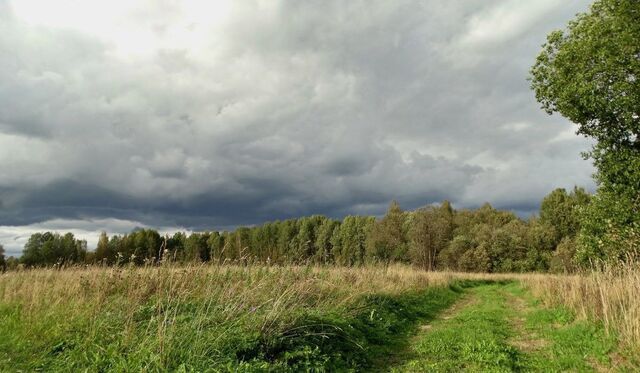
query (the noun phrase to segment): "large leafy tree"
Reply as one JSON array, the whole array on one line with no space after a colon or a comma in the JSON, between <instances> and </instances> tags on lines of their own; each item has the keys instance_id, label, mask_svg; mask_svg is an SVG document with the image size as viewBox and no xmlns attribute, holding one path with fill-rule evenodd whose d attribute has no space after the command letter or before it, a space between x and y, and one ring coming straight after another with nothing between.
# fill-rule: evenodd
<instances>
[{"instance_id":1,"label":"large leafy tree","mask_svg":"<svg viewBox=\"0 0 640 373\"><path fill-rule=\"evenodd\" d=\"M210 235L207 231L203 233L193 233L186 239L185 244L185 252L186 260L191 261L202 262L209 261L210 257L210 247L208 242Z\"/></svg>"},{"instance_id":2,"label":"large leafy tree","mask_svg":"<svg viewBox=\"0 0 640 373\"><path fill-rule=\"evenodd\" d=\"M298 246L296 252L296 257L303 258L303 261L307 261L315 255L317 250L315 246L317 232L318 228L326 218L318 215L299 219L300 221L300 226L297 237L297 242Z\"/></svg>"},{"instance_id":3,"label":"large leafy tree","mask_svg":"<svg viewBox=\"0 0 640 373\"><path fill-rule=\"evenodd\" d=\"M640 74L640 3L636 0L598 0L592 6L590 12L578 15L576 19L570 22L566 30L552 32L532 69L532 83L537 98L549 113L558 112L579 125L578 132L596 139L601 150L611 150L640 146L637 139L640 129L639 107L640 97L639 81Z\"/></svg>"},{"instance_id":4,"label":"large leafy tree","mask_svg":"<svg viewBox=\"0 0 640 373\"><path fill-rule=\"evenodd\" d=\"M72 233L68 233L63 236L57 233L46 232L33 234L26 243L20 261L27 266L32 266L49 265L61 263L76 263L84 261L87 250L85 240L77 240Z\"/></svg>"},{"instance_id":5,"label":"large leafy tree","mask_svg":"<svg viewBox=\"0 0 640 373\"><path fill-rule=\"evenodd\" d=\"M367 243L367 257L372 260L385 262L392 261L399 261L406 258L407 244L405 229L405 214L396 201L392 201L384 217L373 225L371 233L368 238Z\"/></svg>"},{"instance_id":6,"label":"large leafy tree","mask_svg":"<svg viewBox=\"0 0 640 373\"><path fill-rule=\"evenodd\" d=\"M408 233L410 247L409 251L412 262L416 265L426 270L430 271L435 269L437 255L449 244L453 236L453 210L447 200L439 207L430 206L415 211L410 229Z\"/></svg>"},{"instance_id":7,"label":"large leafy tree","mask_svg":"<svg viewBox=\"0 0 640 373\"><path fill-rule=\"evenodd\" d=\"M224 248L224 236L219 233L220 232L215 231L211 233L207 242L210 252L209 256L211 260L215 260L219 262L223 262Z\"/></svg>"},{"instance_id":8,"label":"large leafy tree","mask_svg":"<svg viewBox=\"0 0 640 373\"><path fill-rule=\"evenodd\" d=\"M318 262L325 264L330 263L333 259L331 253L332 247L331 243L331 239L334 233L340 226L340 222L330 219L325 219L318 229L315 245L317 250L315 257Z\"/></svg>"},{"instance_id":9,"label":"large leafy tree","mask_svg":"<svg viewBox=\"0 0 640 373\"><path fill-rule=\"evenodd\" d=\"M95 251L95 257L94 255L95 261L99 263L112 264L114 259L115 259L115 255L111 255L109 243L109 239L106 232L102 231L100 235Z\"/></svg>"},{"instance_id":10,"label":"large leafy tree","mask_svg":"<svg viewBox=\"0 0 640 373\"><path fill-rule=\"evenodd\" d=\"M569 193L563 188L556 189L543 198L540 209L540 222L548 225L555 230L556 245L565 237L574 238L580 229L579 215L581 210L585 208L589 203L590 199L590 195L582 188L575 187L574 190Z\"/></svg>"},{"instance_id":11,"label":"large leafy tree","mask_svg":"<svg viewBox=\"0 0 640 373\"><path fill-rule=\"evenodd\" d=\"M594 258L619 259L630 250L637 249L640 243L637 238L640 225L640 0L597 0L588 12L577 16L564 31L555 31L551 33L531 72L532 87L539 102L548 113L558 112L578 125L578 133L595 139L596 143L588 155L592 158L597 169L596 179L599 185L598 192L583 215L582 228L579 239L581 246L579 254L585 261Z\"/></svg>"},{"instance_id":12,"label":"large leafy tree","mask_svg":"<svg viewBox=\"0 0 640 373\"><path fill-rule=\"evenodd\" d=\"M338 265L360 265L364 263L365 257L365 249L367 239L371 233L375 221L375 217L357 216L347 216L337 228L335 229L330 241L332 246L331 254Z\"/></svg>"}]
</instances>

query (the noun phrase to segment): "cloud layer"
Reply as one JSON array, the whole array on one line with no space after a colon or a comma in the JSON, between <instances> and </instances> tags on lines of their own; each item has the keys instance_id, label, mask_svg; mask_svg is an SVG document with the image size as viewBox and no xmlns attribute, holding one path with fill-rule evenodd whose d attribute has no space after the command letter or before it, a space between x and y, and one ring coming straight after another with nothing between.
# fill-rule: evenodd
<instances>
[{"instance_id":1,"label":"cloud layer","mask_svg":"<svg viewBox=\"0 0 640 373\"><path fill-rule=\"evenodd\" d=\"M103 229L116 233L137 225L159 227L218 228L315 213L339 217L348 214L380 214L393 197L408 209L447 198L459 206L476 206L486 201L527 214L535 210L542 196L555 187L592 186L590 164L578 155L589 147L589 141L573 135L573 126L562 118L545 116L528 88L527 72L547 34L588 7L588 1L417 1L223 1L202 3L193 1L52 2L25 0L0 2L0 169L0 241L15 254L30 230L70 228L83 229L88 237Z\"/></svg>"}]
</instances>

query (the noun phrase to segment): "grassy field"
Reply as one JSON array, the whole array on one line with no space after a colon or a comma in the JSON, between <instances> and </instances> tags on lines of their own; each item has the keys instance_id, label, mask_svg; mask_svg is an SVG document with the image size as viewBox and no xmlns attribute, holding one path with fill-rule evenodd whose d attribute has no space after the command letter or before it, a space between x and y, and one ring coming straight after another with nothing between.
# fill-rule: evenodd
<instances>
[{"instance_id":1,"label":"grassy field","mask_svg":"<svg viewBox=\"0 0 640 373\"><path fill-rule=\"evenodd\" d=\"M471 288L460 303L417 335L405 359L405 363L393 369L398 372L453 371L496 371L500 372L523 371L555 372L576 371L632 371L633 365L617 353L618 349L615 337L607 334L603 327L585 320L576 320L575 315L563 307L543 308L516 282L496 282Z\"/></svg>"},{"instance_id":2,"label":"grassy field","mask_svg":"<svg viewBox=\"0 0 640 373\"><path fill-rule=\"evenodd\" d=\"M606 274L578 276L460 274L456 273L428 273L401 266L354 268L290 267L192 265L187 267L42 269L0 274L0 371L350 371L414 371L491 370L495 371L628 370L640 366L634 358L638 345L636 293L624 293L618 288L638 286L637 271L631 269L623 275ZM598 285L602 289L598 300L577 298L590 297ZM621 291L608 296L606 285Z\"/></svg>"}]
</instances>

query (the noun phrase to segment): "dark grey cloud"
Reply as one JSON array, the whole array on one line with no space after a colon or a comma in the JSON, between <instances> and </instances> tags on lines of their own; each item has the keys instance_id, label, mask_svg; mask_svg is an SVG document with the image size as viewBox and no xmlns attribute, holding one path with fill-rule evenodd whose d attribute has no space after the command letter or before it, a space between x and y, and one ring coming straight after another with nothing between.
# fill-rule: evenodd
<instances>
[{"instance_id":1,"label":"dark grey cloud","mask_svg":"<svg viewBox=\"0 0 640 373\"><path fill-rule=\"evenodd\" d=\"M553 188L583 185L592 189L592 166L578 155L589 148L588 140L573 135L574 127L564 119L543 114L528 87L527 72L548 32L565 24L575 13L586 10L589 0L556 1L480 0L460 2L428 0L374 1L242 1L207 3L181 1L75 2L76 12L62 11L66 4L32 0L0 1L0 169L0 241L15 252L30 229L78 225L86 235L104 229L114 233L139 225L192 229L219 228L315 213L339 217L348 214L381 214L393 197L408 209L447 198L460 207L478 206L485 201L526 215L534 211L543 195Z\"/></svg>"}]
</instances>

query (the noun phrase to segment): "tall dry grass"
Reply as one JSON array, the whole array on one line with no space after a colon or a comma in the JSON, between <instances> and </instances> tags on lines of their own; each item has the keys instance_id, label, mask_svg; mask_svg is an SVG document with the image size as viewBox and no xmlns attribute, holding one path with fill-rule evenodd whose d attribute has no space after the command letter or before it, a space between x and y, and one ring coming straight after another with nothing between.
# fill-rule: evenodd
<instances>
[{"instance_id":1,"label":"tall dry grass","mask_svg":"<svg viewBox=\"0 0 640 373\"><path fill-rule=\"evenodd\" d=\"M633 262L622 265L616 266L606 266L597 270L582 273L574 275L527 275L519 276L522 282L532 291L533 295L552 306L565 306L574 311L578 317L602 322L608 331L617 333L619 339L622 345L640 354L640 262Z\"/></svg>"},{"instance_id":2,"label":"tall dry grass","mask_svg":"<svg viewBox=\"0 0 640 373\"><path fill-rule=\"evenodd\" d=\"M295 325L296 317L307 312L352 312L354 303L366 295L383 294L397 295L436 286L446 286L459 279L486 280L517 279L530 289L534 296L553 306L563 305L575 311L579 317L600 321L611 331L615 331L623 345L640 351L640 263L618 268L608 268L595 272L569 276L540 274L500 275L418 271L406 266L347 268L304 266L165 265L158 267L83 267L36 269L0 274L0 309L6 316L7 327L0 331L0 337L14 339L0 343L0 369L2 365L2 347L18 358L32 358L37 351L73 336L78 351L92 351L103 358L109 369L133 370L152 365L161 370L170 366L170 362L188 358L194 360L223 358L228 344L242 343L242 335L276 335ZM157 356L159 361L147 362L148 356ZM114 346L112 351L102 351L106 346ZM84 366L64 366L78 370ZM42 350L43 359L50 352Z\"/></svg>"},{"instance_id":3,"label":"tall dry grass","mask_svg":"<svg viewBox=\"0 0 640 373\"><path fill-rule=\"evenodd\" d=\"M351 268L308 266L217 266L193 264L195 265L134 268L130 267L89 267L47 268L9 272L0 276L0 303L20 305L25 316L60 306L67 308L69 312L93 310L97 312L106 306L105 302L117 299L120 308L136 307L150 300L160 303L169 303L195 300L227 305L228 309L222 310L226 314L241 309L268 309L272 314L283 308L328 305L334 307L350 303L354 297L376 293L394 294L448 284L457 279L487 279L508 278L512 276L445 272L424 272L400 265L385 267L357 267ZM78 307L70 310L70 304Z\"/></svg>"},{"instance_id":4,"label":"tall dry grass","mask_svg":"<svg viewBox=\"0 0 640 373\"><path fill-rule=\"evenodd\" d=\"M187 265L137 268L99 267L74 267L61 269L49 268L11 272L0 276L0 302L20 305L26 315L61 306L69 308L70 304L80 306L79 310L100 309L105 301L117 298L121 306L137 306L152 299L157 302L172 302L194 300L229 305L227 312L232 312L232 308L267 309L277 312L282 307L328 304L334 306L349 302L355 296L376 292L396 293L404 291L449 283L455 275L448 273L423 273L400 266L392 267L352 268L233 266Z\"/></svg>"},{"instance_id":5,"label":"tall dry grass","mask_svg":"<svg viewBox=\"0 0 640 373\"><path fill-rule=\"evenodd\" d=\"M460 277L482 279L490 276L447 273L427 273L404 266L345 268L305 266L276 266L192 265L180 266L168 264L157 267L92 267L48 268L18 271L0 275L0 308L11 326L0 332L0 337L14 339L4 345L7 359L30 359L42 349L41 359L49 359L51 346L74 344L76 352L87 351L89 358L82 356L69 357L69 361L85 361L85 365L64 366L64 369L84 369L92 355L104 360L90 364L105 364L110 369L134 370L152 365L158 369L167 369L174 362L186 359L218 361L227 357L229 347L257 340L256 335L266 338L280 335L296 325L297 318L306 313L323 314L345 314L358 311L353 306L367 294L400 294L410 291L420 291L432 286L446 286ZM3 344L0 340L0 369L2 365ZM147 362L149 356L157 357L158 361Z\"/></svg>"},{"instance_id":6,"label":"tall dry grass","mask_svg":"<svg viewBox=\"0 0 640 373\"><path fill-rule=\"evenodd\" d=\"M340 308L350 305L354 299L369 294L397 294L433 286L445 286L458 279L490 280L519 279L532 291L533 295L550 305L564 305L575 311L578 316L601 321L610 330L618 330L622 340L640 347L640 262L619 267L573 275L523 274L480 274L418 271L406 266L340 268L313 266L224 266L198 265L149 267L143 268L91 267L49 268L5 273L0 275L0 304L18 305L24 318L38 318L62 308L71 319L75 314L98 315L112 308L127 319L132 319L141 306L150 302L168 308L186 302L194 302L208 308L215 307L215 313L222 320L231 320L248 313L261 315L264 328L285 313L291 313L291 309L320 308Z\"/></svg>"},{"instance_id":7,"label":"tall dry grass","mask_svg":"<svg viewBox=\"0 0 640 373\"><path fill-rule=\"evenodd\" d=\"M54 320L58 323L70 322L75 319L97 320L107 314L123 322L126 327L133 327L135 318L143 307L151 305L154 312L164 318L158 333L166 333L164 326L176 324L172 322L182 304L194 304L199 308L195 313L203 316L203 322L211 323L212 314L218 324L249 318L258 319L263 332L286 319L297 310L314 309L318 310L347 308L356 300L370 294L389 294L394 295L435 286L446 286L459 279L485 280L512 279L514 275L479 274L444 272L426 272L400 265L344 268L315 266L249 266L192 264L183 266L167 265L156 267L79 267L34 269L0 274L0 305L19 307L21 319L29 325L43 324L43 320L65 314L65 320Z\"/></svg>"}]
</instances>

